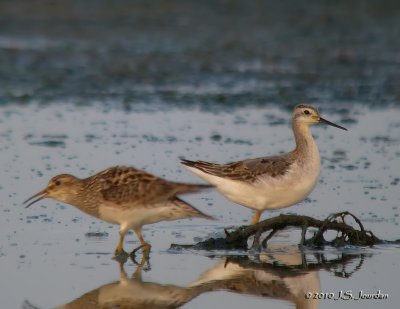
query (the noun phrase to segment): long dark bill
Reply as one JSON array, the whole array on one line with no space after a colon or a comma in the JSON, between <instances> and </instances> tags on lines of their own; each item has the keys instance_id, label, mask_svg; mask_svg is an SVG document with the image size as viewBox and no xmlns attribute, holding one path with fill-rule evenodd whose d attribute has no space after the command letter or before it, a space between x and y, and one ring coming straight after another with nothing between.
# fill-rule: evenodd
<instances>
[{"instance_id":1,"label":"long dark bill","mask_svg":"<svg viewBox=\"0 0 400 309\"><path fill-rule=\"evenodd\" d=\"M33 204L47 197L46 193L47 193L46 189L43 190L32 196L22 203L24 204L29 203L27 202L31 201L25 208L27 208L31 206ZM39 196L40 197L36 199L35 198ZM34 199L33 201L30 200Z\"/></svg>"},{"instance_id":2,"label":"long dark bill","mask_svg":"<svg viewBox=\"0 0 400 309\"><path fill-rule=\"evenodd\" d=\"M340 129L348 131L347 130L347 129L343 127L329 121L321 117L320 117L319 121L320 123L324 123L329 125Z\"/></svg>"}]
</instances>

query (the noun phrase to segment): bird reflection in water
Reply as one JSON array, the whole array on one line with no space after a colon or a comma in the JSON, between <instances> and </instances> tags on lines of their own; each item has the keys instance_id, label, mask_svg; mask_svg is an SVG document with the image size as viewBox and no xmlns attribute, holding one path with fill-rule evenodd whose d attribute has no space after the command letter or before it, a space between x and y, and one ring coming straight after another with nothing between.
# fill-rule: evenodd
<instances>
[{"instance_id":1,"label":"bird reflection in water","mask_svg":"<svg viewBox=\"0 0 400 309\"><path fill-rule=\"evenodd\" d=\"M354 255L346 255L341 253L335 258L328 260L323 254L305 253L293 246L270 246L268 252L254 256L235 256L225 257L218 261L215 266L202 274L199 279L191 283L190 287L202 286L205 291L227 291L235 293L288 301L299 309L311 309L319 307L319 300L305 297L307 292L316 293L320 292L320 286L319 271L322 269L330 271L335 275L341 277L350 277L353 272L360 269L364 260L364 254ZM346 267L355 263L354 271L347 271ZM312 256L312 262L311 260L308 255Z\"/></svg>"},{"instance_id":2,"label":"bird reflection in water","mask_svg":"<svg viewBox=\"0 0 400 309\"><path fill-rule=\"evenodd\" d=\"M347 278L360 269L366 256L365 254L355 254L351 255L339 253L334 257L329 259L321 253L305 253L293 246L284 246L274 247L270 246L268 252L252 256L239 256L221 257L213 267L201 274L199 278L186 286L179 286L171 284L161 284L154 282L146 282L142 280L142 272L149 269L148 261L144 264L140 262L135 271L129 279L124 267L124 261L119 261L120 281L106 284L58 308L74 309L111 308L159 308L179 308L201 294L205 294L209 292L226 291L246 295L287 301L293 304L298 309L311 309L319 307L319 299L306 299L305 294L309 292L315 293L320 291L319 271L323 269L330 272L336 276ZM36 308L26 301L23 309L31 309ZM351 267L352 271L346 269Z\"/></svg>"},{"instance_id":3,"label":"bird reflection in water","mask_svg":"<svg viewBox=\"0 0 400 309\"><path fill-rule=\"evenodd\" d=\"M119 281L107 284L85 294L69 303L56 308L61 309L91 309L97 308L106 309L111 308L115 309L130 308L146 309L155 308L159 309L166 308L177 308L188 302L201 293L203 287L182 287L170 284L165 285L153 282L146 282L142 280L142 271L149 269L144 266L138 266L130 278L125 271L124 261L119 260L120 277Z\"/></svg>"}]
</instances>

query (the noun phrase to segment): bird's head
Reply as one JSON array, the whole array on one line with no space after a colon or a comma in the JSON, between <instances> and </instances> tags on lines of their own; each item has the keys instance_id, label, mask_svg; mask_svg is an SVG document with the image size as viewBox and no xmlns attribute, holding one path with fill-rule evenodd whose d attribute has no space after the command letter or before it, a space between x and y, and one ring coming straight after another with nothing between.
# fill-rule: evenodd
<instances>
[{"instance_id":1,"label":"bird's head","mask_svg":"<svg viewBox=\"0 0 400 309\"><path fill-rule=\"evenodd\" d=\"M347 131L347 129L343 127L329 121L321 117L318 111L315 107L308 105L302 104L296 106L293 112L293 123L311 125L322 123L327 124L334 127L342 129Z\"/></svg>"},{"instance_id":2,"label":"bird's head","mask_svg":"<svg viewBox=\"0 0 400 309\"><path fill-rule=\"evenodd\" d=\"M56 176L51 179L46 187L25 201L24 204L29 203L26 208L39 201L46 198L52 198L59 201L63 202L68 203L78 194L81 186L81 180L72 175L66 174L62 174Z\"/></svg>"}]
</instances>

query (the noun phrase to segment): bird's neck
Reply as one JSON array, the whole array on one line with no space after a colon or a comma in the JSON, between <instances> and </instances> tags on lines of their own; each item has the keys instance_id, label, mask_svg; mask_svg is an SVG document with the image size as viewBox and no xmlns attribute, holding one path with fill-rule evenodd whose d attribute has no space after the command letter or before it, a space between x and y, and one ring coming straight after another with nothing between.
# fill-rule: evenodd
<instances>
[{"instance_id":1,"label":"bird's neck","mask_svg":"<svg viewBox=\"0 0 400 309\"><path fill-rule=\"evenodd\" d=\"M295 139L296 147L294 151L295 152L301 157L305 158L310 157L313 155L318 155L319 157L319 152L316 144L311 133L310 126L306 124L301 124L294 122L293 125L293 130Z\"/></svg>"},{"instance_id":2,"label":"bird's neck","mask_svg":"<svg viewBox=\"0 0 400 309\"><path fill-rule=\"evenodd\" d=\"M58 194L57 199L62 202L65 203L72 205L78 208L80 208L81 200L83 199L81 199L83 191L81 187L81 186L76 185L75 184L73 188L69 188L69 190L63 194Z\"/></svg>"},{"instance_id":3,"label":"bird's neck","mask_svg":"<svg viewBox=\"0 0 400 309\"><path fill-rule=\"evenodd\" d=\"M67 203L74 206L84 212L95 217L98 217L99 215L98 211L99 205L98 206L97 196L93 196L92 194L87 194L87 193L92 191L92 188L88 188L86 182L82 181L78 187L77 186L75 194L69 196L69 200Z\"/></svg>"}]
</instances>

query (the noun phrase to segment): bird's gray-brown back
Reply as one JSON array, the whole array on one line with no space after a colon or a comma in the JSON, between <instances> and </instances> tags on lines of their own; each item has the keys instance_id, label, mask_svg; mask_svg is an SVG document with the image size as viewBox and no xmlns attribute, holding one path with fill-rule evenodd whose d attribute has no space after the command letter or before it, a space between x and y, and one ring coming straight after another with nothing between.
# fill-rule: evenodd
<instances>
[{"instance_id":1,"label":"bird's gray-brown back","mask_svg":"<svg viewBox=\"0 0 400 309\"><path fill-rule=\"evenodd\" d=\"M279 156L273 156L251 159L225 164L217 164L201 161L195 161L183 160L182 163L187 166L196 168L206 173L220 177L247 182L253 182L263 175L270 177L276 177L284 175L288 170L295 160L292 153Z\"/></svg>"}]
</instances>

